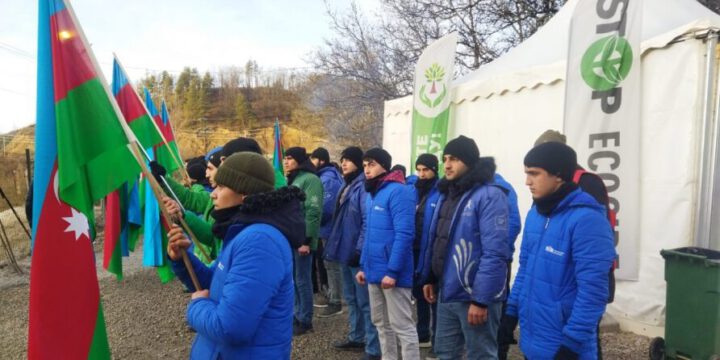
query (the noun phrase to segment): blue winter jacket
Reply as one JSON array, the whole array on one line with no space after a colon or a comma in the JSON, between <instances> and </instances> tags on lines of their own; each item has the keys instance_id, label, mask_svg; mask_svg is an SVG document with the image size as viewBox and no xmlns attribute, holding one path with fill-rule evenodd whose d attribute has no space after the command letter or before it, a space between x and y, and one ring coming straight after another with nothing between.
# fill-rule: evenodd
<instances>
[{"instance_id":1,"label":"blue winter jacket","mask_svg":"<svg viewBox=\"0 0 720 360\"><path fill-rule=\"evenodd\" d=\"M605 309L608 296L608 272L615 257L612 232L606 216L605 208L588 194L577 189L565 197L548 217L539 214L534 205L529 211L526 220L520 255L520 265L508 303L506 314L519 317L521 333L520 348L529 359L551 359L562 345L579 354L581 359L595 359L597 352L597 325Z\"/></svg>"},{"instance_id":2,"label":"blue winter jacket","mask_svg":"<svg viewBox=\"0 0 720 360\"><path fill-rule=\"evenodd\" d=\"M508 227L509 235L508 239L510 247L510 255L507 261L512 261L515 250L515 242L521 230L521 221L519 213L517 194L511 184L506 181L499 173L495 173L494 178L494 183L504 189L507 195L508 207Z\"/></svg>"},{"instance_id":3,"label":"blue winter jacket","mask_svg":"<svg viewBox=\"0 0 720 360\"><path fill-rule=\"evenodd\" d=\"M188 253L201 286L209 291L209 298L192 299L187 308L187 322L197 333L190 354L190 359L289 359L291 354L294 289L293 276L293 259L290 242L299 244L304 236L304 224L299 199L289 203L285 203L272 213L245 214L243 219L248 221L237 222L229 227L224 238L223 249L211 267L202 264L192 253ZM180 262L172 262L173 270L189 288L193 288L185 266Z\"/></svg>"},{"instance_id":4,"label":"blue winter jacket","mask_svg":"<svg viewBox=\"0 0 720 360\"><path fill-rule=\"evenodd\" d=\"M368 283L373 284L380 284L384 276L396 279L396 287L413 288L413 254L412 247L414 238L415 195L411 188L404 185L404 178L401 171L394 171L385 176L375 195L368 194L366 201L366 226L365 239L361 257L361 265Z\"/></svg>"},{"instance_id":5,"label":"blue winter jacket","mask_svg":"<svg viewBox=\"0 0 720 360\"><path fill-rule=\"evenodd\" d=\"M337 195L344 183L344 179L338 170L333 165L329 165L318 170L317 176L318 174L323 186L323 205L320 230L320 238L327 240L331 234L333 222L332 221Z\"/></svg>"},{"instance_id":6,"label":"blue winter jacket","mask_svg":"<svg viewBox=\"0 0 720 360\"><path fill-rule=\"evenodd\" d=\"M346 195L342 200L338 202L334 218L332 222L332 230L324 249L324 258L330 261L339 262L347 265L353 257L361 252L364 241L364 228L363 224L364 217L366 192L364 188L365 175L361 172L348 186Z\"/></svg>"},{"instance_id":7,"label":"blue winter jacket","mask_svg":"<svg viewBox=\"0 0 720 360\"><path fill-rule=\"evenodd\" d=\"M506 295L507 258L510 251L508 243L508 212L507 197L503 189L493 183L475 185L461 196L458 206L451 221L447 255L444 264L444 273L440 280L440 302L473 302L487 305L503 301ZM437 203L428 233L427 241L422 244L420 256L422 263L418 268L421 283L427 282L431 269L432 251L436 236L439 213L446 196L441 194Z\"/></svg>"}]
</instances>

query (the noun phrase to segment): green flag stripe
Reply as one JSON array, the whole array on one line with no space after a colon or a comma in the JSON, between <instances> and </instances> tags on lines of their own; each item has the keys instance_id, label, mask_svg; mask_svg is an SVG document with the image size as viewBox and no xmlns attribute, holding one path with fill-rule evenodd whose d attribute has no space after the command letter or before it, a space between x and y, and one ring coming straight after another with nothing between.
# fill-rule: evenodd
<instances>
[{"instance_id":1,"label":"green flag stripe","mask_svg":"<svg viewBox=\"0 0 720 360\"><path fill-rule=\"evenodd\" d=\"M111 355L109 346L103 312L102 300L101 302L100 300L98 308L98 315L96 321L95 328L88 358L93 360L98 359L110 359Z\"/></svg>"},{"instance_id":2,"label":"green flag stripe","mask_svg":"<svg viewBox=\"0 0 720 360\"><path fill-rule=\"evenodd\" d=\"M60 195L63 200L85 214L90 220L93 216L92 203L102 198L136 176L140 170L127 145L128 141L103 86L98 79L92 79L68 92L67 96L56 104L56 118L58 149L58 167Z\"/></svg>"},{"instance_id":3,"label":"green flag stripe","mask_svg":"<svg viewBox=\"0 0 720 360\"><path fill-rule=\"evenodd\" d=\"M140 117L129 123L131 129L138 139L139 143L146 149L155 144L162 143L162 139L159 133L155 127L154 120L147 114Z\"/></svg>"}]
</instances>

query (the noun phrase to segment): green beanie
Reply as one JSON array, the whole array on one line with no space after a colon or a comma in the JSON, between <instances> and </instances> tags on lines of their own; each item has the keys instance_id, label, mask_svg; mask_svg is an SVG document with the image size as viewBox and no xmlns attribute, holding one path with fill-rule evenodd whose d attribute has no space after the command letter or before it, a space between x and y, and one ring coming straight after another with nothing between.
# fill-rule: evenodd
<instances>
[{"instance_id":1,"label":"green beanie","mask_svg":"<svg viewBox=\"0 0 720 360\"><path fill-rule=\"evenodd\" d=\"M275 176L274 171L269 162L263 156L253 152L240 152L231 155L224 160L218 169L214 179L216 183L227 187L238 193L248 195L274 190Z\"/></svg>"}]
</instances>

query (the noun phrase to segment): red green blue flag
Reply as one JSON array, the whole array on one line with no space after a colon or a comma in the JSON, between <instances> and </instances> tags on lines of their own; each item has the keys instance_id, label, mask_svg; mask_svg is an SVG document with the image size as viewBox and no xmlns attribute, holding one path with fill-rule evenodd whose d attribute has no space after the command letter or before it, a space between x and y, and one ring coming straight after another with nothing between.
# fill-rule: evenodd
<instances>
[{"instance_id":1,"label":"red green blue flag","mask_svg":"<svg viewBox=\"0 0 720 360\"><path fill-rule=\"evenodd\" d=\"M31 266L28 347L28 359L69 358L110 359L110 353L96 273L94 254L91 241L94 236L93 204L136 176L140 170L129 148L122 117L69 4L62 0L39 0L36 148L34 199L33 257Z\"/></svg>"}]
</instances>

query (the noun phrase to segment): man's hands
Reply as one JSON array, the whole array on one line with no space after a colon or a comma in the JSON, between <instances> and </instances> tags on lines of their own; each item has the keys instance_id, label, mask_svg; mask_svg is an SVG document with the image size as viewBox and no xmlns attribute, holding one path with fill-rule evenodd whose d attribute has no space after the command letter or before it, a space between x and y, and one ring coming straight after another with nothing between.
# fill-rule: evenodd
<instances>
[{"instance_id":1,"label":"man's hands","mask_svg":"<svg viewBox=\"0 0 720 360\"><path fill-rule=\"evenodd\" d=\"M205 289L207 290L202 290L194 292L191 296L191 300L194 300L200 298L208 298L209 296L209 290Z\"/></svg>"},{"instance_id":2,"label":"man's hands","mask_svg":"<svg viewBox=\"0 0 720 360\"><path fill-rule=\"evenodd\" d=\"M384 276L381 282L381 288L384 289L389 289L394 288L396 284L396 280L388 276Z\"/></svg>"},{"instance_id":3,"label":"man's hands","mask_svg":"<svg viewBox=\"0 0 720 360\"><path fill-rule=\"evenodd\" d=\"M166 196L162 198L162 200L163 204L167 210L169 214L174 220L183 218L184 215L182 209L178 203L170 198Z\"/></svg>"},{"instance_id":4,"label":"man's hands","mask_svg":"<svg viewBox=\"0 0 720 360\"><path fill-rule=\"evenodd\" d=\"M487 308L482 307L474 304L470 304L468 311L468 323L473 326L484 324L487 320Z\"/></svg>"},{"instance_id":5,"label":"man's hands","mask_svg":"<svg viewBox=\"0 0 720 360\"><path fill-rule=\"evenodd\" d=\"M172 224L169 232L168 233L168 243L167 252L170 259L174 261L178 261L182 259L182 251L190 247L191 243L189 239L185 235L182 229L177 224Z\"/></svg>"},{"instance_id":6,"label":"man's hands","mask_svg":"<svg viewBox=\"0 0 720 360\"><path fill-rule=\"evenodd\" d=\"M361 285L365 285L366 281L365 275L363 271L358 271L358 273L356 275L356 281Z\"/></svg>"},{"instance_id":7,"label":"man's hands","mask_svg":"<svg viewBox=\"0 0 720 360\"><path fill-rule=\"evenodd\" d=\"M298 248L298 254L301 256L306 256L310 254L310 246L308 245L303 245Z\"/></svg>"},{"instance_id":8,"label":"man's hands","mask_svg":"<svg viewBox=\"0 0 720 360\"><path fill-rule=\"evenodd\" d=\"M436 302L435 292L434 289L434 285L430 284L428 284L423 286L423 294L425 298L425 299L428 303L432 304Z\"/></svg>"}]
</instances>

